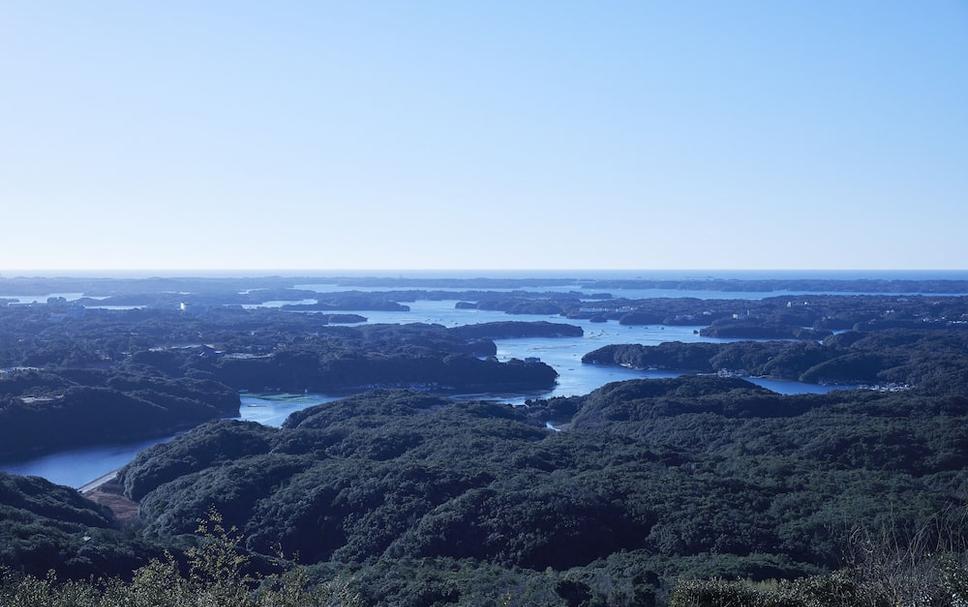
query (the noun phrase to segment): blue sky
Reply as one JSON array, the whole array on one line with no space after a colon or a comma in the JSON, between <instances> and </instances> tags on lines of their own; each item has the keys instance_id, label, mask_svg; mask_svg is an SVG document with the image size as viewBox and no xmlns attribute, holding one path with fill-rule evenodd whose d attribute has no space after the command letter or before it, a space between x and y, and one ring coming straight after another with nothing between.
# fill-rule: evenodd
<instances>
[{"instance_id":1,"label":"blue sky","mask_svg":"<svg viewBox=\"0 0 968 607\"><path fill-rule=\"evenodd\" d=\"M7 0L0 9L0 268L257 268L966 268L968 257L968 1L613 2L56 2Z\"/></svg>"}]
</instances>

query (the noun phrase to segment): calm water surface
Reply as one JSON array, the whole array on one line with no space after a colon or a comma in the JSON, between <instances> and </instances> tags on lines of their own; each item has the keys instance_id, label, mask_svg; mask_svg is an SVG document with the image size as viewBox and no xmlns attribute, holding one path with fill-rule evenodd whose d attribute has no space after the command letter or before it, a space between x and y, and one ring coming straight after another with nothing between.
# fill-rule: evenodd
<instances>
[{"instance_id":1,"label":"calm water surface","mask_svg":"<svg viewBox=\"0 0 968 607\"><path fill-rule=\"evenodd\" d=\"M17 474L41 476L53 482L76 488L127 464L142 450L174 438L176 434L156 438L106 445L91 446L57 452L17 462L0 463L0 470ZM291 413L314 405L332 401L339 397L314 394L292 395L286 394L262 395L242 393L239 419L279 427Z\"/></svg>"},{"instance_id":2,"label":"calm water surface","mask_svg":"<svg viewBox=\"0 0 968 607\"><path fill-rule=\"evenodd\" d=\"M454 307L455 300L445 301L421 301L410 303L410 312L352 311L368 318L368 323L434 323L449 326L507 320L545 320L579 325L585 330L584 336L572 338L533 338L496 340L499 359L537 357L555 368L559 373L558 384L551 390L534 392L463 394L457 398L497 400L519 404L529 398L585 394L609 382L640 378L677 377L680 373L663 371L641 371L617 367L580 364L585 353L608 344L627 343L653 345L666 341L694 342L699 341L724 342L729 340L708 338L698 335L698 327L678 326L621 326L617 322L597 323L546 315L509 315L499 311L459 310ZM127 464L143 449L171 439L175 434L154 439L73 449L15 462L0 463L0 470L21 474L41 476L56 483L77 487ZM340 398L335 395L313 394L293 395L289 394L265 395L242 393L240 419L279 427L292 412ZM783 394L831 392L832 387L790 381L750 378L755 383Z\"/></svg>"}]
</instances>

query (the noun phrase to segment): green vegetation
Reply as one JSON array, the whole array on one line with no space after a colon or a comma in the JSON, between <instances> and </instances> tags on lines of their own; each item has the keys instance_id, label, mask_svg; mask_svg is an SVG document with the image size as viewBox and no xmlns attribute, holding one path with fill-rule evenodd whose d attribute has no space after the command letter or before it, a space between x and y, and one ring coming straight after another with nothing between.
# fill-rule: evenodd
<instances>
[{"instance_id":1,"label":"green vegetation","mask_svg":"<svg viewBox=\"0 0 968 607\"><path fill-rule=\"evenodd\" d=\"M6 607L119 607L123 606L154 607L360 607L363 603L346 579L310 586L305 571L298 569L270 576L254 576L246 572L250 561L238 547L239 539L234 530L224 528L219 514L213 511L198 527L199 543L186 551L184 565L179 564L172 556L153 560L136 570L130 580L103 577L84 581L59 581L53 572L44 577L18 574L0 570L0 603Z\"/></svg>"},{"instance_id":2,"label":"green vegetation","mask_svg":"<svg viewBox=\"0 0 968 607\"><path fill-rule=\"evenodd\" d=\"M450 333L469 339L498 339L540 337L581 337L583 333L582 327L561 323L553 323L545 321L526 322L522 321L503 321L456 326L449 329Z\"/></svg>"},{"instance_id":3,"label":"green vegetation","mask_svg":"<svg viewBox=\"0 0 968 607\"><path fill-rule=\"evenodd\" d=\"M110 511L84 498L72 489L56 485L39 478L18 476L0 473L0 567L6 566L19 571L41 576L52 570L61 575L77 579L128 574L162 552L160 548L133 535L120 532Z\"/></svg>"},{"instance_id":4,"label":"green vegetation","mask_svg":"<svg viewBox=\"0 0 968 607\"><path fill-rule=\"evenodd\" d=\"M21 371L0 376L0 457L21 457L29 453L79 445L106 443L164 434L214 419L238 415L240 400L237 391L217 381L187 377L171 378L117 371L59 369L55 371Z\"/></svg>"},{"instance_id":5,"label":"green vegetation","mask_svg":"<svg viewBox=\"0 0 968 607\"><path fill-rule=\"evenodd\" d=\"M701 329L700 334L707 337L753 339L795 339L816 341L832 335L832 330L807 328L794 325L760 320L749 321L743 320L721 319Z\"/></svg>"},{"instance_id":6,"label":"green vegetation","mask_svg":"<svg viewBox=\"0 0 968 607\"><path fill-rule=\"evenodd\" d=\"M502 322L451 328L435 325L328 326L331 316L290 310L245 310L228 304L309 298L278 279L265 279L261 292L244 292L235 281L209 291L200 282L187 310L95 311L58 301L36 306L0 305L0 452L9 454L202 424L168 443L146 450L118 474L117 488L96 496L120 515L40 478L0 477L0 604L99 607L370 605L384 607L500 606L595 607L809 607L964 607L966 519L937 516L968 504L968 298L799 296L751 302L686 299L585 301L573 293L461 293L462 307L561 314L627 323L664 322L736 334L803 337L794 341L607 346L586 356L585 362L698 371L706 375L608 384L588 395L528 401L526 408L488 402L457 402L426 390L528 388L552 385L556 372L542 363L496 362L494 338L578 335L582 329L567 324ZM222 419L237 412L240 388L327 391L380 388L294 413L281 429ZM322 309L401 309L400 301L455 298L453 291L330 294L311 307ZM745 374L833 383L860 382L895 388L784 397L732 376ZM144 299L134 281L112 294L120 301ZM152 304L166 305L183 296L171 289Z\"/></svg>"},{"instance_id":7,"label":"green vegetation","mask_svg":"<svg viewBox=\"0 0 968 607\"><path fill-rule=\"evenodd\" d=\"M143 453L121 473L126 495L140 501L145 536L167 541L192 533L194 521L213 505L246 536L246 550L268 556L279 548L321 574L348 570L371 583L360 590L365 599L379 605L406 604L401 593L414 593L419 579L445 595L415 605L472 604L497 597L483 592L484 580L500 581L499 593L528 588L537 604L560 605L568 594L581 604L634 605L665 596L679 578L792 579L837 570L845 563L845 539L856 522L914 528L937 512L963 504L968 446L961 430L968 422L968 399L919 393L841 392L828 395L780 396L738 379L686 377L673 380L633 381L610 384L584 397L530 402L526 409L485 403L456 403L443 398L402 391L374 392L298 412L280 430L233 422L209 424ZM555 415L567 431L548 432L543 423Z\"/></svg>"},{"instance_id":8,"label":"green vegetation","mask_svg":"<svg viewBox=\"0 0 968 607\"><path fill-rule=\"evenodd\" d=\"M375 392L301 411L279 429L232 421L210 423L144 453L122 473L124 491L141 504L142 528L119 532L109 512L40 479L6 478L5 509L2 545L18 546L2 562L40 577L9 577L5 588L33 589L52 605L61 593L90 593L104 598L138 590L154 579L209 597L202 588L178 577L196 549L197 522L215 507L222 513L253 576L289 567L300 588L346 588L340 580L353 579L352 590L365 605L423 607L451 605L628 607L672 602L679 607L861 605L844 601L853 593L897 587L898 571L914 571L917 579L958 580L959 560L936 560L934 548L898 558L871 546L940 546L936 538L909 541L907 529L921 529L940 512L963 505L967 449L961 429L968 420L968 402L964 398L913 393L841 393L819 396L779 396L738 379L687 377L674 380L620 382L583 397L534 401L526 409L486 403L456 403L444 398L403 391ZM48 568L57 568L63 580L104 576L112 565L117 576L134 576L135 583L102 582L94 593L83 583L50 584L42 578ZM898 530L901 539L856 533L857 521ZM258 601L260 585L250 581L234 588L231 600ZM939 526L950 537L964 537L964 520L953 516ZM553 413L569 426L564 433L549 433L542 424ZM841 603L825 603L816 597L834 588ZM161 559L159 545L172 551L174 563ZM962 545L947 541L945 551L958 555Z\"/></svg>"},{"instance_id":9,"label":"green vegetation","mask_svg":"<svg viewBox=\"0 0 968 607\"><path fill-rule=\"evenodd\" d=\"M790 379L814 383L837 383L895 384L917 387L920 392L957 395L968 395L968 330L890 329L873 332L848 331L829 337L821 343L773 342L697 343L668 342L653 346L634 344L610 345L586 354L581 361L594 364L619 364L641 369L656 368L706 373L727 372Z\"/></svg>"},{"instance_id":10,"label":"green vegetation","mask_svg":"<svg viewBox=\"0 0 968 607\"><path fill-rule=\"evenodd\" d=\"M553 386L558 373L541 362L498 361L492 336L523 335L580 335L582 329L566 324L513 322L453 328L425 324L336 327L327 325L328 316L279 311L218 308L185 311L141 310L122 311L90 310L60 302L43 305L0 307L0 459L16 459L41 451L162 436L206 421L239 415L239 390L305 392L341 392L378 387L415 387L423 389L481 391L542 389Z\"/></svg>"},{"instance_id":11,"label":"green vegetation","mask_svg":"<svg viewBox=\"0 0 968 607\"><path fill-rule=\"evenodd\" d=\"M670 607L961 607L968 604L968 563L966 559L964 537L958 530L952 536L951 524L960 529L963 512L953 520L948 512L908 535L895 527L884 527L874 534L859 527L847 540L851 552L848 558L848 567L832 574L795 579L764 582L681 579L671 594Z\"/></svg>"}]
</instances>

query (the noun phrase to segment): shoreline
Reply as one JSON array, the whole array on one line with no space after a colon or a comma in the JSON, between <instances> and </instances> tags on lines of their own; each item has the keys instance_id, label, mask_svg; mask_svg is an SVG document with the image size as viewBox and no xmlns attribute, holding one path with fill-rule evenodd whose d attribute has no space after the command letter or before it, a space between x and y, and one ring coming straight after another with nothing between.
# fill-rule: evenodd
<instances>
[{"instance_id":1,"label":"shoreline","mask_svg":"<svg viewBox=\"0 0 968 607\"><path fill-rule=\"evenodd\" d=\"M104 485L116 479L120 469L120 468L107 473L80 486L75 490L80 494L85 495L90 494Z\"/></svg>"}]
</instances>

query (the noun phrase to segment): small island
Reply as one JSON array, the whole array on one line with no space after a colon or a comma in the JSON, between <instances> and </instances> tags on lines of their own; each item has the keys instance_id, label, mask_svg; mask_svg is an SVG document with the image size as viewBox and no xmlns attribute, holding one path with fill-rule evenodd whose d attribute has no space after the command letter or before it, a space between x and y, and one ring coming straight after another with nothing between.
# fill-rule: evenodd
<instances>
[{"instance_id":1,"label":"small island","mask_svg":"<svg viewBox=\"0 0 968 607\"><path fill-rule=\"evenodd\" d=\"M810 383L864 385L880 389L906 389L914 386L934 394L955 394L968 392L968 377L963 370L968 368L968 331L941 331L934 329L892 329L872 333L846 332L828 337L822 342L776 341L746 341L727 343L697 343L667 342L654 346L631 344L607 345L581 357L584 364L619 365L637 369L659 369L689 372L760 376L793 380Z\"/></svg>"}]
</instances>

